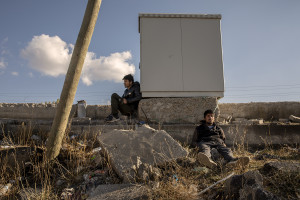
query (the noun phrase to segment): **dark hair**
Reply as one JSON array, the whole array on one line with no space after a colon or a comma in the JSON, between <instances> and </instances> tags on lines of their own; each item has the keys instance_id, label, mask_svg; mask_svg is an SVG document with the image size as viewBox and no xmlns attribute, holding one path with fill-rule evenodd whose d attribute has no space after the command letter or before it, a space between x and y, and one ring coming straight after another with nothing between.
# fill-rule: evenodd
<instances>
[{"instance_id":1,"label":"dark hair","mask_svg":"<svg viewBox=\"0 0 300 200\"><path fill-rule=\"evenodd\" d=\"M207 109L204 113L204 118L205 118L207 114L214 114L214 113L210 108L208 111Z\"/></svg>"},{"instance_id":2,"label":"dark hair","mask_svg":"<svg viewBox=\"0 0 300 200\"><path fill-rule=\"evenodd\" d=\"M134 79L132 75L130 74L127 75L126 74L122 80L127 80L133 82L134 82Z\"/></svg>"}]
</instances>

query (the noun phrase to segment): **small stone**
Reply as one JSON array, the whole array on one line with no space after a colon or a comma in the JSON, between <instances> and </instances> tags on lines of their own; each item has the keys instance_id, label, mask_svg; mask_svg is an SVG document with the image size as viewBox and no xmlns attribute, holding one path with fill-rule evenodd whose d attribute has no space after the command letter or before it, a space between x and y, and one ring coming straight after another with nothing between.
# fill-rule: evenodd
<instances>
[{"instance_id":1,"label":"small stone","mask_svg":"<svg viewBox=\"0 0 300 200\"><path fill-rule=\"evenodd\" d=\"M84 173L83 178L85 181L89 181L89 174L85 174Z\"/></svg>"},{"instance_id":2,"label":"small stone","mask_svg":"<svg viewBox=\"0 0 300 200\"><path fill-rule=\"evenodd\" d=\"M100 147L96 148L95 147L92 151L92 153L96 153L100 152L102 148Z\"/></svg>"},{"instance_id":3,"label":"small stone","mask_svg":"<svg viewBox=\"0 0 300 200\"><path fill-rule=\"evenodd\" d=\"M32 140L41 141L41 137L37 135L32 135L31 138Z\"/></svg>"},{"instance_id":4,"label":"small stone","mask_svg":"<svg viewBox=\"0 0 300 200\"><path fill-rule=\"evenodd\" d=\"M160 187L160 183L158 182L154 182L152 188L153 190L154 188L154 190L159 188Z\"/></svg>"},{"instance_id":5,"label":"small stone","mask_svg":"<svg viewBox=\"0 0 300 200\"><path fill-rule=\"evenodd\" d=\"M248 120L245 118L235 118L235 121L242 122L246 122Z\"/></svg>"},{"instance_id":6,"label":"small stone","mask_svg":"<svg viewBox=\"0 0 300 200\"><path fill-rule=\"evenodd\" d=\"M56 181L56 186L60 186L64 184L66 182L64 180L60 179Z\"/></svg>"},{"instance_id":7,"label":"small stone","mask_svg":"<svg viewBox=\"0 0 300 200\"><path fill-rule=\"evenodd\" d=\"M62 193L61 196L61 200L65 200L74 199L72 197L74 196L75 192L74 188L65 188Z\"/></svg>"},{"instance_id":8,"label":"small stone","mask_svg":"<svg viewBox=\"0 0 300 200\"><path fill-rule=\"evenodd\" d=\"M289 119L285 119L281 118L280 117L279 122L286 123L290 122L289 121Z\"/></svg>"},{"instance_id":9,"label":"small stone","mask_svg":"<svg viewBox=\"0 0 300 200\"><path fill-rule=\"evenodd\" d=\"M3 196L7 195L9 193L12 186L12 185L13 184L9 183L5 185L0 184L0 197Z\"/></svg>"},{"instance_id":10,"label":"small stone","mask_svg":"<svg viewBox=\"0 0 300 200\"><path fill-rule=\"evenodd\" d=\"M246 122L251 125L256 125L263 124L264 123L263 119L251 119Z\"/></svg>"},{"instance_id":11,"label":"small stone","mask_svg":"<svg viewBox=\"0 0 300 200\"><path fill-rule=\"evenodd\" d=\"M209 172L210 170L208 168L204 167L195 167L192 171L200 173L201 172L205 173L205 174Z\"/></svg>"}]
</instances>

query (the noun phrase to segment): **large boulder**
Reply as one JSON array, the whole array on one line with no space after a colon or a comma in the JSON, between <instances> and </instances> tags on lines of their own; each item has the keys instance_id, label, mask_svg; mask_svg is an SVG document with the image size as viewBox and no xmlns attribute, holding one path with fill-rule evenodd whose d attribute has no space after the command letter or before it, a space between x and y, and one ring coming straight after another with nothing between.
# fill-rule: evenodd
<instances>
[{"instance_id":1,"label":"large boulder","mask_svg":"<svg viewBox=\"0 0 300 200\"><path fill-rule=\"evenodd\" d=\"M88 200L96 200L100 199L105 200L114 200L118 199L121 200L138 199L142 200L143 199L149 199L148 194L148 188L145 186L140 185L122 184L115 184L113 185L100 185L96 187L94 191L89 194Z\"/></svg>"},{"instance_id":2,"label":"large boulder","mask_svg":"<svg viewBox=\"0 0 300 200\"><path fill-rule=\"evenodd\" d=\"M163 164L170 161L187 156L188 152L165 131L153 129L146 125L144 125L136 130L115 130L105 133L104 131L98 138L101 146L104 150L108 157L112 166L118 175L122 178L124 182L134 182L137 171L142 163L154 166Z\"/></svg>"},{"instance_id":3,"label":"large boulder","mask_svg":"<svg viewBox=\"0 0 300 200\"><path fill-rule=\"evenodd\" d=\"M240 195L239 200L279 200L281 199L271 193L263 189L261 185L256 185L256 184L254 185L245 185L241 190L240 188L239 195Z\"/></svg>"},{"instance_id":4,"label":"large boulder","mask_svg":"<svg viewBox=\"0 0 300 200\"><path fill-rule=\"evenodd\" d=\"M296 163L286 162L274 161L276 162L269 162L265 164L262 170L266 172L267 173L275 173L282 172L295 173L299 173L300 171L300 163Z\"/></svg>"},{"instance_id":5,"label":"large boulder","mask_svg":"<svg viewBox=\"0 0 300 200\"><path fill-rule=\"evenodd\" d=\"M269 192L264 190L262 187L263 183L263 178L259 171L249 171L241 175L236 175L231 177L231 178L226 180L224 184L225 186L225 192L229 197L229 199L251 200L274 199L278 199L278 198Z\"/></svg>"}]
</instances>

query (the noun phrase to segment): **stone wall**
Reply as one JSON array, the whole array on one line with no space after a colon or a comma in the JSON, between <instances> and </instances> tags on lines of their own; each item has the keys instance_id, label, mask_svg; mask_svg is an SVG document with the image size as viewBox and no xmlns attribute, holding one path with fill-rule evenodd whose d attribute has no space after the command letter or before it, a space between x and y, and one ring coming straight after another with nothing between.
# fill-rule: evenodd
<instances>
[{"instance_id":1,"label":"stone wall","mask_svg":"<svg viewBox=\"0 0 300 200\"><path fill-rule=\"evenodd\" d=\"M0 103L0 119L6 118L13 119L33 119L50 120L54 119L55 114L56 110L56 104L45 104L25 103L20 103L16 104L12 103ZM76 111L76 105L72 105L71 115L69 116L74 116Z\"/></svg>"},{"instance_id":2,"label":"stone wall","mask_svg":"<svg viewBox=\"0 0 300 200\"><path fill-rule=\"evenodd\" d=\"M290 115L300 116L300 102L259 102L255 103L227 103L219 104L220 113L220 117L222 118L226 118L230 115L231 115L233 119L237 118L256 119L261 118L268 121L275 120L279 120L280 118L287 119L288 119Z\"/></svg>"},{"instance_id":3,"label":"stone wall","mask_svg":"<svg viewBox=\"0 0 300 200\"><path fill-rule=\"evenodd\" d=\"M178 123L198 123L203 117L203 112L207 109L214 109L219 110L221 118L226 118L231 115L233 119L237 118L256 119L261 118L268 121L284 118L288 119L290 115L300 116L300 102L271 102L249 103L224 103L218 105L219 109L217 107L217 100L213 98L205 98L200 97L198 98L156 98L142 99L140 103L139 113L140 119L146 121L146 116L151 121L157 122ZM0 103L0 119L6 118L15 119L38 119L51 120L55 117L56 104L40 104L26 103L18 104ZM88 105L86 109L87 117L94 119L103 119L110 114L111 108L107 105ZM76 112L76 105L73 105L71 116Z\"/></svg>"}]
</instances>

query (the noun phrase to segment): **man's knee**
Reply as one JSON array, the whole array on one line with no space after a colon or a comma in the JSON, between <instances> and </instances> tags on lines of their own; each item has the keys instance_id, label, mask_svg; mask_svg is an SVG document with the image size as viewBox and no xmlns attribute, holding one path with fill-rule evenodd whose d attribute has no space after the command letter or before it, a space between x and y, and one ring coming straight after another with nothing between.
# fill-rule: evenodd
<instances>
[{"instance_id":1,"label":"man's knee","mask_svg":"<svg viewBox=\"0 0 300 200\"><path fill-rule=\"evenodd\" d=\"M198 146L200 151L203 151L210 150L210 147L209 146L205 144L200 142L200 143L197 144L197 146Z\"/></svg>"},{"instance_id":2,"label":"man's knee","mask_svg":"<svg viewBox=\"0 0 300 200\"><path fill-rule=\"evenodd\" d=\"M111 96L111 98L118 98L120 96L116 93L113 93Z\"/></svg>"}]
</instances>

